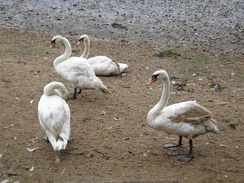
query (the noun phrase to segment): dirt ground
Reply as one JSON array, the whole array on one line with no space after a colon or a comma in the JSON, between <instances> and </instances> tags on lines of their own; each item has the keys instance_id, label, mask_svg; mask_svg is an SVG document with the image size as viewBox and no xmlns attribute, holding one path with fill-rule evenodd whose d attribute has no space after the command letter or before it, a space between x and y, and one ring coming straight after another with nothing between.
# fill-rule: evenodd
<instances>
[{"instance_id":1,"label":"dirt ground","mask_svg":"<svg viewBox=\"0 0 244 183\"><path fill-rule=\"evenodd\" d=\"M91 90L86 90L75 100L68 101L71 111L71 134L73 141L68 144L67 148L61 155L61 163L55 163L55 154L50 144L42 139L44 132L39 124L37 116L37 106L45 85L52 81L60 81L71 91L72 85L57 75L51 62L64 51L63 45L58 45L50 50L48 46L53 35L43 35L31 33L23 33L10 29L0 29L0 59L1 63L0 82L1 91L0 102L1 113L0 120L1 137L0 148L0 181L5 182L56 182L108 182L135 180L177 180L182 183L232 182L239 183L244 182L243 174L244 170L243 122L244 116L243 110L244 88L243 75L244 67L243 56L237 57L233 55L219 55L210 51L206 52L197 52L181 48L172 48L168 50L169 54L158 58L154 55L159 53L145 42L141 44L124 42L119 40L108 44L107 42L92 41L91 56L105 55L118 61L130 65L124 76L100 77L109 90L110 94L104 94L99 91ZM188 151L188 141L184 139L184 147L178 152L170 152L162 147L165 142L177 142L179 137L154 130L147 125L146 114L158 101L161 95L162 83L159 81L150 86L146 85L154 71L159 69L165 69L176 84L171 86L171 97L168 104L189 100L196 100L202 105L208 108L214 115L221 132L217 134L209 134L198 137L193 141L195 158L190 163L184 163L177 161L177 154ZM80 55L80 48L75 44L79 36L68 35L73 46L73 55Z\"/></svg>"}]
</instances>

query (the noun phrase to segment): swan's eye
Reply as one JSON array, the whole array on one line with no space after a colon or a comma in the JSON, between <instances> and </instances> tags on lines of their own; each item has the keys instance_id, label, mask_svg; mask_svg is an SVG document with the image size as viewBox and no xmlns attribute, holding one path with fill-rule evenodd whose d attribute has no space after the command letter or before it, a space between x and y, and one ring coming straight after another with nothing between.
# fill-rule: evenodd
<instances>
[{"instance_id":1,"label":"swan's eye","mask_svg":"<svg viewBox=\"0 0 244 183\"><path fill-rule=\"evenodd\" d=\"M158 75L153 75L151 79L148 83L148 85L152 84L153 82L157 81L157 79Z\"/></svg>"},{"instance_id":2,"label":"swan's eye","mask_svg":"<svg viewBox=\"0 0 244 183\"><path fill-rule=\"evenodd\" d=\"M155 78L156 81L159 75L158 73L157 75L153 75L152 78Z\"/></svg>"}]
</instances>

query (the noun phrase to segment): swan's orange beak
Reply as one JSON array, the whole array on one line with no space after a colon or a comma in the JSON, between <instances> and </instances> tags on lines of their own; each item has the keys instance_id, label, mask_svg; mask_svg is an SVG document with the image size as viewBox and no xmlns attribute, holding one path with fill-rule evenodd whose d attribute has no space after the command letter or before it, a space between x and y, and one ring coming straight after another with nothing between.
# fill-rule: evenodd
<instances>
[{"instance_id":1,"label":"swan's orange beak","mask_svg":"<svg viewBox=\"0 0 244 183\"><path fill-rule=\"evenodd\" d=\"M149 85L156 81L157 80L156 77L152 77L150 81L148 82L148 86Z\"/></svg>"},{"instance_id":2,"label":"swan's orange beak","mask_svg":"<svg viewBox=\"0 0 244 183\"><path fill-rule=\"evenodd\" d=\"M83 42L83 40L79 40L77 44L78 45L82 44Z\"/></svg>"},{"instance_id":3,"label":"swan's orange beak","mask_svg":"<svg viewBox=\"0 0 244 183\"><path fill-rule=\"evenodd\" d=\"M51 44L49 48L52 48L55 44L55 42L51 42Z\"/></svg>"}]
</instances>

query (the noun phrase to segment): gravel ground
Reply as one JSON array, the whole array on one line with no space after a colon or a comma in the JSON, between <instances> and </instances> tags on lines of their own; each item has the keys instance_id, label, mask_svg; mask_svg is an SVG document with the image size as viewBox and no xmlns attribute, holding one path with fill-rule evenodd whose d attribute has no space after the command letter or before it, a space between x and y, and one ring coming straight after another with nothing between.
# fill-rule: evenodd
<instances>
[{"instance_id":1,"label":"gravel ground","mask_svg":"<svg viewBox=\"0 0 244 183\"><path fill-rule=\"evenodd\" d=\"M0 3L0 26L7 28L15 28L24 31L31 31L44 32L50 34L61 34L80 35L85 33L97 39L102 39L108 41L116 40L131 41L137 41L140 43L147 41L156 49L166 49L170 47L182 47L224 54L239 55L243 54L244 34L244 4L239 0L202 1L177 0L173 1L169 0L156 0L158 1L146 0L141 1L117 0L113 1L109 0L100 1L96 0L88 1L68 0L55 0L51 1L47 0L38 1L34 0L11 0L13 1L2 0Z\"/></svg>"}]
</instances>

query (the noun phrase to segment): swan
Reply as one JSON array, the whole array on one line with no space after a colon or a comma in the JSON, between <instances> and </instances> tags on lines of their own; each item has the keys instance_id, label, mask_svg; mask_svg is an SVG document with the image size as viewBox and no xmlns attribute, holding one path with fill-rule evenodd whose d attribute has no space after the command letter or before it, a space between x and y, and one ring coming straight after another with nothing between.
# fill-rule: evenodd
<instances>
[{"instance_id":1,"label":"swan","mask_svg":"<svg viewBox=\"0 0 244 183\"><path fill-rule=\"evenodd\" d=\"M50 142L52 146L54 151L57 153L56 156L56 161L59 161L59 154L60 150L65 150L69 139L70 137L70 109L66 101L69 97L69 93L63 84L59 82L51 82L44 87L43 94L40 99L38 105L38 114L39 122L41 126L45 131L47 136L48 141Z\"/></svg>"},{"instance_id":2,"label":"swan","mask_svg":"<svg viewBox=\"0 0 244 183\"><path fill-rule=\"evenodd\" d=\"M97 56L87 59L87 62L92 65L93 68L96 75L108 76L115 75L119 75L123 72L124 72L127 67L128 69L128 65L123 63L117 63L111 59L106 56ZM83 58L88 58L90 51L90 41L88 36L86 35L82 35L79 39L78 43L76 44L79 45L83 43L83 42L85 43L85 47L84 51L81 56Z\"/></svg>"},{"instance_id":3,"label":"swan","mask_svg":"<svg viewBox=\"0 0 244 183\"><path fill-rule=\"evenodd\" d=\"M74 87L74 93L72 97L69 97L74 99L76 98L77 88L81 89L79 90L86 89L97 89L105 93L109 93L107 88L100 79L96 76L92 67L89 63L87 63L85 58L75 57L70 57L71 53L71 46L68 40L65 38L59 35L52 37L50 49L51 48L56 44L56 43L61 42L65 45L65 53L55 59L53 63L56 72L69 82L73 83Z\"/></svg>"},{"instance_id":4,"label":"swan","mask_svg":"<svg viewBox=\"0 0 244 183\"><path fill-rule=\"evenodd\" d=\"M189 101L178 103L171 105L167 106L170 90L170 83L168 73L164 70L157 70L153 75L151 79L148 84L149 85L156 81L158 79L163 79L163 90L161 98L159 102L151 109L147 115L147 119L149 126L157 130L162 130L168 133L168 134L172 134L179 135L179 140L178 144L165 144L164 147L169 150L174 150L179 149L182 145L182 137L189 138L189 144L190 148L188 153L179 155L178 158L179 161L188 162L193 158L193 138L198 136L203 135L209 132L213 132L215 133L219 132L218 127L214 124L215 120L213 118L213 114L208 110L200 105L195 101Z\"/></svg>"}]
</instances>

